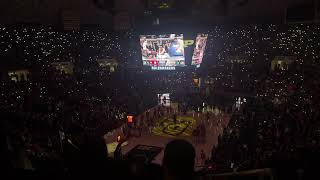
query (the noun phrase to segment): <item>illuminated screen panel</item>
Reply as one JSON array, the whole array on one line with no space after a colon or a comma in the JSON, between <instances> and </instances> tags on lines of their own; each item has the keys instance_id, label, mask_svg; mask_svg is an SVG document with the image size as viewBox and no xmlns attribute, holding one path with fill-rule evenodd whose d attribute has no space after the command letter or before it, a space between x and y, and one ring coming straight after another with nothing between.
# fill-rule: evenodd
<instances>
[{"instance_id":1,"label":"illuminated screen panel","mask_svg":"<svg viewBox=\"0 0 320 180\"><path fill-rule=\"evenodd\" d=\"M161 105L169 107L171 102L170 99L170 94L168 93L164 93L166 94L158 94L158 104Z\"/></svg>"},{"instance_id":2,"label":"illuminated screen panel","mask_svg":"<svg viewBox=\"0 0 320 180\"><path fill-rule=\"evenodd\" d=\"M143 65L152 67L153 70L174 70L176 66L185 66L185 60L184 47L183 34L168 34L164 35L141 35L140 38L141 51L142 55Z\"/></svg>"},{"instance_id":3,"label":"illuminated screen panel","mask_svg":"<svg viewBox=\"0 0 320 180\"><path fill-rule=\"evenodd\" d=\"M202 62L202 61L204 54L205 49L208 36L208 34L198 34L196 38L196 42L192 58L192 63L190 64L194 65L198 65L199 66Z\"/></svg>"}]
</instances>

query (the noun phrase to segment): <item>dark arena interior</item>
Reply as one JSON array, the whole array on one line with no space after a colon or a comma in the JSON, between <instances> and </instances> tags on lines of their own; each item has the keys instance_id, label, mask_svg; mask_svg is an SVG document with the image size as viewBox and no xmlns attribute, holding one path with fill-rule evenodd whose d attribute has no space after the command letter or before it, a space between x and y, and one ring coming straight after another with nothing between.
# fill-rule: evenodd
<instances>
[{"instance_id":1,"label":"dark arena interior","mask_svg":"<svg viewBox=\"0 0 320 180\"><path fill-rule=\"evenodd\" d=\"M38 0L0 0L0 77L1 179L38 179L101 178L105 179L208 180L242 179L287 180L319 179L320 145L320 82L317 78L320 71L320 2L316 0L147 0L68 0L60 1Z\"/></svg>"}]
</instances>

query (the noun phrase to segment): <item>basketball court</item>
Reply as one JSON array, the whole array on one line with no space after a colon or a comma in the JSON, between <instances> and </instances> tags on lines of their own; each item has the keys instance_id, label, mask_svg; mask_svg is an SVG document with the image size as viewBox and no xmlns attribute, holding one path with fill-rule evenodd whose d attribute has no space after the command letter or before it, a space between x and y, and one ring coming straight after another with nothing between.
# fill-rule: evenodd
<instances>
[{"instance_id":1,"label":"basketball court","mask_svg":"<svg viewBox=\"0 0 320 180\"><path fill-rule=\"evenodd\" d=\"M201 150L204 150L207 158L211 156L211 151L213 147L217 145L218 139L219 134L222 134L224 126L225 128L229 121L229 115L221 113L212 116L207 120L206 118L206 114L196 113L191 113L191 112L184 115L177 116L176 124L172 117L165 117L159 118L155 124L150 130L146 130L142 132L140 137L131 137L128 141L128 145L123 147L122 150L123 154L126 154L133 149L140 145L152 146L162 148L161 152L157 154L152 162L158 164L162 164L163 155L163 151L167 143L175 139L183 139L193 144L195 148L196 152L196 167L199 167L203 165L203 162L200 157ZM205 142L199 142L193 134L193 132L199 124L203 124L205 126L206 130Z\"/></svg>"}]
</instances>

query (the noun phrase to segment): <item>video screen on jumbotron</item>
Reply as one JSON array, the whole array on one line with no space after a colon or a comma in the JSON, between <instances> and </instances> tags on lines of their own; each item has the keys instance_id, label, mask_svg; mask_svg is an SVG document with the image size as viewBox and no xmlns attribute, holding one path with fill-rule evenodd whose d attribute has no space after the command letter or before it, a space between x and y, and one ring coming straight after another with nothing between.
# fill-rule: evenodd
<instances>
[{"instance_id":1,"label":"video screen on jumbotron","mask_svg":"<svg viewBox=\"0 0 320 180\"><path fill-rule=\"evenodd\" d=\"M195 48L194 49L192 59L192 63L190 64L195 65L201 66L199 65L202 63L203 58L206 45L208 36L208 34L198 34L196 38Z\"/></svg>"},{"instance_id":2,"label":"video screen on jumbotron","mask_svg":"<svg viewBox=\"0 0 320 180\"><path fill-rule=\"evenodd\" d=\"M140 38L141 51L142 55L143 65L152 67L152 69L165 70L173 70L177 66L185 66L184 43L183 38L183 34L167 34L165 35L141 35Z\"/></svg>"}]
</instances>

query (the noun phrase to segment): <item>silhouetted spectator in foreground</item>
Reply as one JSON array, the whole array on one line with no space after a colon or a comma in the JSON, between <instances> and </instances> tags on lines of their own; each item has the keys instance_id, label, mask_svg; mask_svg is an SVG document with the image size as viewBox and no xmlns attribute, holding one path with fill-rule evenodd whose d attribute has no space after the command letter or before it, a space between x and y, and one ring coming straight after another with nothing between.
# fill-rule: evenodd
<instances>
[{"instance_id":1,"label":"silhouetted spectator in foreground","mask_svg":"<svg viewBox=\"0 0 320 180\"><path fill-rule=\"evenodd\" d=\"M184 140L173 140L167 144L164 153L163 163L164 173L164 180L184 180L193 179L194 172L195 156L195 150L192 144Z\"/></svg>"}]
</instances>

